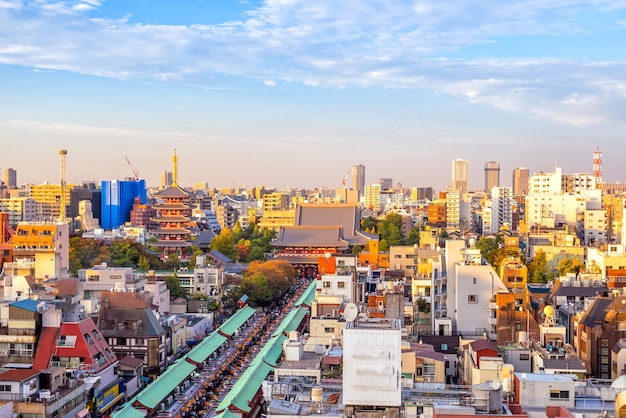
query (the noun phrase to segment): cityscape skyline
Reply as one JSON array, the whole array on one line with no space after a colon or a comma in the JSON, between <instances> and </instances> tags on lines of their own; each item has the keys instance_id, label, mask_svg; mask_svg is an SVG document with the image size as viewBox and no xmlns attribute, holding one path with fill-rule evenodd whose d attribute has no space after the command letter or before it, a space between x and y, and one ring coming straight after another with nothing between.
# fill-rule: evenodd
<instances>
[{"instance_id":1,"label":"cityscape skyline","mask_svg":"<svg viewBox=\"0 0 626 418\"><path fill-rule=\"evenodd\" d=\"M624 182L617 157L624 152L622 111L626 106L623 78L626 68L626 51L621 41L626 30L626 3L605 0L544 2L529 0L507 6L495 1L455 3L454 7L432 1L342 2L229 1L172 3L81 0L67 2L7 0L0 3L0 88L3 92L0 131L4 151L0 156L0 169L15 168L19 184L59 181L57 149L67 149L67 182L74 183L131 177L135 170L151 185L158 185L162 171L170 168L170 154L175 147L180 157L180 183L186 186L204 180L212 187L340 187L347 171L357 163L367 167L366 184L374 184L383 176L407 186L445 188L450 182L450 160L468 160L469 189L483 189L485 162L499 162L501 185L510 185L513 169L526 166L531 174L562 167L564 172L592 172L592 152L597 146L604 154L603 181Z\"/></svg>"}]
</instances>

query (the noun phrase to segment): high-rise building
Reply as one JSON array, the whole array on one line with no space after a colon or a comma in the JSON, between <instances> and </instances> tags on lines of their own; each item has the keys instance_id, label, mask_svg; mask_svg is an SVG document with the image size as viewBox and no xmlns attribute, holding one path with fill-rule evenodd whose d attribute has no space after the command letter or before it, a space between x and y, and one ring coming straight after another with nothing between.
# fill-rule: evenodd
<instances>
[{"instance_id":1,"label":"high-rise building","mask_svg":"<svg viewBox=\"0 0 626 418\"><path fill-rule=\"evenodd\" d=\"M130 213L132 209L135 198L140 196L142 203L146 203L146 191L145 180L112 180L110 181L102 181L102 186L101 191L102 195L101 208L101 225L103 229L108 230L117 228L125 223L130 221Z\"/></svg>"},{"instance_id":2,"label":"high-rise building","mask_svg":"<svg viewBox=\"0 0 626 418\"><path fill-rule=\"evenodd\" d=\"M452 178L451 191L458 191L464 194L468 192L468 160L457 159L452 161Z\"/></svg>"},{"instance_id":3,"label":"high-rise building","mask_svg":"<svg viewBox=\"0 0 626 418\"><path fill-rule=\"evenodd\" d=\"M5 183L5 187L10 188L16 188L17 186L17 171L11 168L7 168L5 171L5 177L4 181Z\"/></svg>"},{"instance_id":4,"label":"high-rise building","mask_svg":"<svg viewBox=\"0 0 626 418\"><path fill-rule=\"evenodd\" d=\"M382 190L386 190L393 189L393 179L391 178L381 178L379 179L379 183L380 185Z\"/></svg>"},{"instance_id":5,"label":"high-rise building","mask_svg":"<svg viewBox=\"0 0 626 418\"><path fill-rule=\"evenodd\" d=\"M485 192L490 194L492 188L500 186L499 181L500 167L498 162L490 161L486 163L484 168L485 176Z\"/></svg>"},{"instance_id":6,"label":"high-rise building","mask_svg":"<svg viewBox=\"0 0 626 418\"><path fill-rule=\"evenodd\" d=\"M365 199L365 208L375 211L382 211L381 202L381 186L378 184L373 184L365 186L364 201Z\"/></svg>"},{"instance_id":7,"label":"high-rise building","mask_svg":"<svg viewBox=\"0 0 626 418\"><path fill-rule=\"evenodd\" d=\"M172 177L172 172L165 170L161 172L161 182L160 187L161 189L165 189L171 186L173 182Z\"/></svg>"},{"instance_id":8,"label":"high-rise building","mask_svg":"<svg viewBox=\"0 0 626 418\"><path fill-rule=\"evenodd\" d=\"M361 164L352 166L352 188L358 191L359 197L364 194L365 186L365 166Z\"/></svg>"},{"instance_id":9,"label":"high-rise building","mask_svg":"<svg viewBox=\"0 0 626 418\"><path fill-rule=\"evenodd\" d=\"M528 195L529 177L529 170L523 167L519 167L514 169L513 174L513 179L512 183L513 187L513 193L515 196L524 195Z\"/></svg>"}]
</instances>

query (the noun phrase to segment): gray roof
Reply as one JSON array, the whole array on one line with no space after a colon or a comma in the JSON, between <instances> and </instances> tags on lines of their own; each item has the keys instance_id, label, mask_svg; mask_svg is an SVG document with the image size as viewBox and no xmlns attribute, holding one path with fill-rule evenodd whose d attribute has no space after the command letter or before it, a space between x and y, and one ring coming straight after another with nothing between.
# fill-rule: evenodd
<instances>
[{"instance_id":1,"label":"gray roof","mask_svg":"<svg viewBox=\"0 0 626 418\"><path fill-rule=\"evenodd\" d=\"M543 361L545 369L565 369L572 370L572 372L577 371L586 371L585 367L579 359L544 359Z\"/></svg>"},{"instance_id":2,"label":"gray roof","mask_svg":"<svg viewBox=\"0 0 626 418\"><path fill-rule=\"evenodd\" d=\"M300 246L313 247L332 247L348 249L349 243L342 238L342 228L339 226L287 226L281 227L277 239L271 243L273 246L282 247Z\"/></svg>"}]
</instances>

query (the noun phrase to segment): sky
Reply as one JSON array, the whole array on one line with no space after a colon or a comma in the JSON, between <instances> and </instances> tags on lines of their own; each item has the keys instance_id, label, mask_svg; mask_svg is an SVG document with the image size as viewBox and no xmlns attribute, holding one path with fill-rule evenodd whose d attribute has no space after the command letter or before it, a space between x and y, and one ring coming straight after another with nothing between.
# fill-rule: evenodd
<instances>
[{"instance_id":1,"label":"sky","mask_svg":"<svg viewBox=\"0 0 626 418\"><path fill-rule=\"evenodd\" d=\"M205 181L211 187L340 187L353 164L365 164L367 185L387 176L407 187L432 187L441 191L450 182L452 159L468 159L470 189L483 189L485 162L500 162L500 184L510 186L514 167L527 167L531 173L562 167L564 173L592 173L592 153L598 146L603 155L603 177L605 182L626 181L621 164L626 153L626 0L315 0L66 0L0 0L0 170L16 168L19 183L60 182L59 149L67 149L67 183L129 178L135 170L151 185L159 185L161 171L170 169L174 148L179 159L179 185Z\"/></svg>"}]
</instances>

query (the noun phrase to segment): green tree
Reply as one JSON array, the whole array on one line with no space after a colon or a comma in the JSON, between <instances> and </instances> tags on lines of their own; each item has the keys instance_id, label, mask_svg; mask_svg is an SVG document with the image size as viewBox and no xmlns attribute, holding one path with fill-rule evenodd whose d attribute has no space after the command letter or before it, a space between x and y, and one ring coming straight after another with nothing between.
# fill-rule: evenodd
<instances>
[{"instance_id":1,"label":"green tree","mask_svg":"<svg viewBox=\"0 0 626 418\"><path fill-rule=\"evenodd\" d=\"M139 258L137 265L137 269L140 270L145 271L150 270L151 267L149 259L145 255L141 255Z\"/></svg>"},{"instance_id":2,"label":"green tree","mask_svg":"<svg viewBox=\"0 0 626 418\"><path fill-rule=\"evenodd\" d=\"M255 247L251 247L248 259L249 262L254 261L262 261L266 259L265 254L265 253L262 248L258 246L253 246Z\"/></svg>"},{"instance_id":3,"label":"green tree","mask_svg":"<svg viewBox=\"0 0 626 418\"><path fill-rule=\"evenodd\" d=\"M169 270L178 270L181 264L180 259L177 254L173 253L170 253L167 259L164 264L164 267Z\"/></svg>"},{"instance_id":4,"label":"green tree","mask_svg":"<svg viewBox=\"0 0 626 418\"><path fill-rule=\"evenodd\" d=\"M360 227L362 231L364 231L369 232L373 234L377 234L378 222L378 220L372 216L368 216L370 217L362 218L360 222Z\"/></svg>"},{"instance_id":5,"label":"green tree","mask_svg":"<svg viewBox=\"0 0 626 418\"><path fill-rule=\"evenodd\" d=\"M172 275L166 276L165 281L167 286L170 291L170 297L179 297L185 295L185 290L181 285L177 275L176 274Z\"/></svg>"},{"instance_id":6,"label":"green tree","mask_svg":"<svg viewBox=\"0 0 626 418\"><path fill-rule=\"evenodd\" d=\"M566 258L559 261L557 269L559 277L565 276L568 273L574 273L577 275L579 274L583 266L581 260L575 257L573 258Z\"/></svg>"},{"instance_id":7,"label":"green tree","mask_svg":"<svg viewBox=\"0 0 626 418\"><path fill-rule=\"evenodd\" d=\"M116 240L111 243L111 265L119 267L135 267L138 261L140 252L132 240Z\"/></svg>"},{"instance_id":8,"label":"green tree","mask_svg":"<svg viewBox=\"0 0 626 418\"><path fill-rule=\"evenodd\" d=\"M548 280L547 263L547 256L545 252L539 249L531 261L528 265L528 269L530 281L534 283L544 283Z\"/></svg>"},{"instance_id":9,"label":"green tree","mask_svg":"<svg viewBox=\"0 0 626 418\"><path fill-rule=\"evenodd\" d=\"M408 233L405 241L405 245L407 245L412 246L417 244L419 247L420 241L420 234L421 228L418 226L414 226Z\"/></svg>"}]
</instances>

